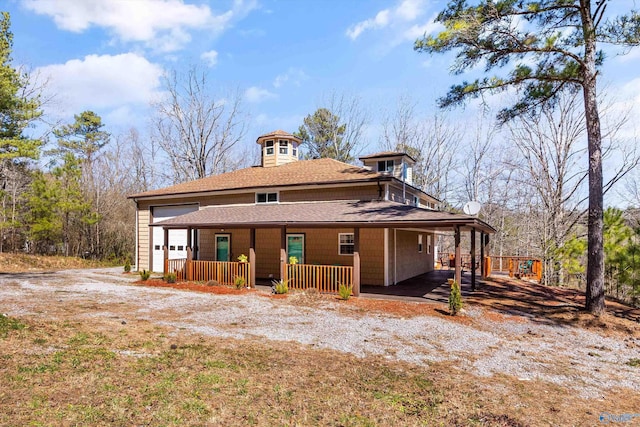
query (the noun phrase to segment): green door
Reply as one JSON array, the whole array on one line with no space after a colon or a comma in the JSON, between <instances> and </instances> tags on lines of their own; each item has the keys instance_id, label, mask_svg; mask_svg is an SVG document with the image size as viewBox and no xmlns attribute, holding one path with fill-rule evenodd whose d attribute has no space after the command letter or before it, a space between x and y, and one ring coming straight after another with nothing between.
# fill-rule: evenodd
<instances>
[{"instance_id":1,"label":"green door","mask_svg":"<svg viewBox=\"0 0 640 427\"><path fill-rule=\"evenodd\" d=\"M288 264L291 257L296 257L298 264L304 264L304 234L287 234L287 262Z\"/></svg>"},{"instance_id":2,"label":"green door","mask_svg":"<svg viewBox=\"0 0 640 427\"><path fill-rule=\"evenodd\" d=\"M215 243L216 245L216 261L223 261L228 262L230 259L230 236L227 234L223 235L217 234Z\"/></svg>"}]
</instances>

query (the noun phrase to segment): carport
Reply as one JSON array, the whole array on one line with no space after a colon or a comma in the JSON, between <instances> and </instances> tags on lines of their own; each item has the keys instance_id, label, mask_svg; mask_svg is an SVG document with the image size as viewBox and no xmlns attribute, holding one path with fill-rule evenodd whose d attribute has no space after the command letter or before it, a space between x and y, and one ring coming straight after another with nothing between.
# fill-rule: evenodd
<instances>
[{"instance_id":1,"label":"carport","mask_svg":"<svg viewBox=\"0 0 640 427\"><path fill-rule=\"evenodd\" d=\"M166 252L169 229L186 229L190 236L192 230L212 229L217 230L242 229L249 230L250 238L248 260L250 271L249 284L255 284L256 244L256 229L278 229L280 234L279 256L281 277L286 277L289 267L286 249L287 229L353 229L353 261L352 282L354 295L359 295L361 290L361 246L360 237L362 229L407 230L419 230L427 232L453 232L455 237L455 266L454 277L459 284L462 279L461 248L461 234L469 231L471 240L471 265L475 266L477 262L488 256L489 235L496 232L491 226L474 216L425 209L390 201L332 201L328 202L307 202L282 204L216 206L203 209L150 225L163 228L165 238L164 247ZM193 242L189 241L187 245L187 262L194 252ZM475 290L476 282L476 269L471 268L471 287ZM486 276L485 263L479 262L481 276ZM321 266L309 266L322 275ZM480 235L479 256L476 241ZM379 241L379 245L387 245L385 241Z\"/></svg>"}]
</instances>

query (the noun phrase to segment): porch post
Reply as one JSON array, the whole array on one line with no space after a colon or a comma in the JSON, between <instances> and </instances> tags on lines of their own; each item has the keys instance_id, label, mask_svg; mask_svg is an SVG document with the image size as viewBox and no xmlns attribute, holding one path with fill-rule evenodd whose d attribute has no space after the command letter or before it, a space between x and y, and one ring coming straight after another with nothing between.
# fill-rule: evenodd
<instances>
[{"instance_id":1,"label":"porch post","mask_svg":"<svg viewBox=\"0 0 640 427\"><path fill-rule=\"evenodd\" d=\"M359 249L360 245L360 228L355 226L354 231L354 243L353 266L353 287L352 291L354 296L358 297L360 294L360 282L361 276L360 272L361 268Z\"/></svg>"},{"instance_id":2,"label":"porch post","mask_svg":"<svg viewBox=\"0 0 640 427\"><path fill-rule=\"evenodd\" d=\"M255 252L256 240L256 229L251 227L250 231L249 264L249 270L250 268L249 277L249 287L255 287L256 273L256 256Z\"/></svg>"},{"instance_id":3,"label":"porch post","mask_svg":"<svg viewBox=\"0 0 640 427\"><path fill-rule=\"evenodd\" d=\"M285 281L286 277L286 262L287 264L286 255L286 226L282 226L281 229L280 255L280 279Z\"/></svg>"},{"instance_id":4,"label":"porch post","mask_svg":"<svg viewBox=\"0 0 640 427\"><path fill-rule=\"evenodd\" d=\"M192 264L193 256L191 247L187 246L187 256L185 265L186 273L186 280L189 281L193 280L192 268Z\"/></svg>"},{"instance_id":5,"label":"porch post","mask_svg":"<svg viewBox=\"0 0 640 427\"><path fill-rule=\"evenodd\" d=\"M168 270L168 255L169 245L168 247L169 239L169 230L166 228L163 229L164 233L163 255L164 260L163 265L163 274L167 274Z\"/></svg>"},{"instance_id":6,"label":"porch post","mask_svg":"<svg viewBox=\"0 0 640 427\"><path fill-rule=\"evenodd\" d=\"M481 278L485 278L486 277L485 260L485 234L484 232L480 232L480 263L481 271L480 269L481 277Z\"/></svg>"},{"instance_id":7,"label":"porch post","mask_svg":"<svg viewBox=\"0 0 640 427\"><path fill-rule=\"evenodd\" d=\"M472 291L476 291L476 266L475 262L476 258L476 229L472 228L470 233L471 243L470 265L471 273L471 287Z\"/></svg>"},{"instance_id":8,"label":"porch post","mask_svg":"<svg viewBox=\"0 0 640 427\"><path fill-rule=\"evenodd\" d=\"M461 287L461 277L462 273L461 260L461 251L460 242L461 244L460 226L456 226L455 229L455 280Z\"/></svg>"}]
</instances>

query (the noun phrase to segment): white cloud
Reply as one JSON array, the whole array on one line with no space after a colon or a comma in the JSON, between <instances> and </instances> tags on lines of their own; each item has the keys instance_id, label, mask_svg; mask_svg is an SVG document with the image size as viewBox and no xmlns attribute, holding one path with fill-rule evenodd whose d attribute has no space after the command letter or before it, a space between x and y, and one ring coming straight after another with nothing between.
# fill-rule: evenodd
<instances>
[{"instance_id":1,"label":"white cloud","mask_svg":"<svg viewBox=\"0 0 640 427\"><path fill-rule=\"evenodd\" d=\"M250 103L259 103L268 99L276 97L277 95L265 89L256 86L252 86L246 90L244 94L244 98Z\"/></svg>"},{"instance_id":2,"label":"white cloud","mask_svg":"<svg viewBox=\"0 0 640 427\"><path fill-rule=\"evenodd\" d=\"M298 68L290 67L285 73L278 75L274 80L272 85L276 88L281 88L284 84L289 83L297 87L301 86L302 82L306 81L309 77L303 70Z\"/></svg>"},{"instance_id":3,"label":"white cloud","mask_svg":"<svg viewBox=\"0 0 640 427\"><path fill-rule=\"evenodd\" d=\"M200 56L201 59L206 62L209 67L213 67L217 64L218 52L214 50L212 50L207 52L203 52Z\"/></svg>"},{"instance_id":4,"label":"white cloud","mask_svg":"<svg viewBox=\"0 0 640 427\"><path fill-rule=\"evenodd\" d=\"M423 11L423 0L405 0L395 9L395 14L397 17L406 21L413 21L421 15Z\"/></svg>"},{"instance_id":5,"label":"white cloud","mask_svg":"<svg viewBox=\"0 0 640 427\"><path fill-rule=\"evenodd\" d=\"M378 12L374 17L357 23L349 27L346 31L346 35L353 40L357 39L365 30L377 30L389 27L394 27L403 23L412 22L419 18L423 13L425 0L402 0L394 9L384 9Z\"/></svg>"},{"instance_id":6,"label":"white cloud","mask_svg":"<svg viewBox=\"0 0 640 427\"><path fill-rule=\"evenodd\" d=\"M148 47L167 52L179 49L191 40L189 30L204 29L215 34L220 33L227 29L233 20L240 19L256 7L256 0L246 2L239 0L234 1L232 9L217 15L212 12L208 5L185 4L182 0L59 0L22 0L23 5L28 9L40 14L52 17L57 26L62 29L80 33L93 26L105 28L119 40L125 42L142 42Z\"/></svg>"},{"instance_id":7,"label":"white cloud","mask_svg":"<svg viewBox=\"0 0 640 427\"><path fill-rule=\"evenodd\" d=\"M372 29L377 29L386 27L388 25L390 12L387 8L377 13L375 17L358 23L349 28L346 33L348 37L354 40L360 36L365 30Z\"/></svg>"},{"instance_id":8,"label":"white cloud","mask_svg":"<svg viewBox=\"0 0 640 427\"><path fill-rule=\"evenodd\" d=\"M146 58L134 53L126 53L113 56L109 55L89 55L82 59L74 59L62 64L57 64L41 67L36 70L43 78L48 78L49 82L46 88L47 92L54 95L60 111L55 111L63 115L76 114L87 109L94 109L109 110L120 109L127 105L146 105L160 93L161 77L164 71L159 65L149 62Z\"/></svg>"}]
</instances>

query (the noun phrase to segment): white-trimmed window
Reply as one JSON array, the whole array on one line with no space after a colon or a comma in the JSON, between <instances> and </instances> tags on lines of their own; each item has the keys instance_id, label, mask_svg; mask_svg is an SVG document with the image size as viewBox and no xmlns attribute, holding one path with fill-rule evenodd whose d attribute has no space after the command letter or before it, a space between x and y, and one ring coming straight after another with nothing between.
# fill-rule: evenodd
<instances>
[{"instance_id":1,"label":"white-trimmed window","mask_svg":"<svg viewBox=\"0 0 640 427\"><path fill-rule=\"evenodd\" d=\"M292 156L297 157L297 146L296 148L293 144L292 146Z\"/></svg>"},{"instance_id":2,"label":"white-trimmed window","mask_svg":"<svg viewBox=\"0 0 640 427\"><path fill-rule=\"evenodd\" d=\"M279 140L279 154L288 155L288 141L286 140Z\"/></svg>"},{"instance_id":3,"label":"white-trimmed window","mask_svg":"<svg viewBox=\"0 0 640 427\"><path fill-rule=\"evenodd\" d=\"M339 255L354 255L354 233L339 233L338 238L338 251Z\"/></svg>"},{"instance_id":4,"label":"white-trimmed window","mask_svg":"<svg viewBox=\"0 0 640 427\"><path fill-rule=\"evenodd\" d=\"M423 236L422 234L418 234L418 252L421 253L423 252Z\"/></svg>"},{"instance_id":5,"label":"white-trimmed window","mask_svg":"<svg viewBox=\"0 0 640 427\"><path fill-rule=\"evenodd\" d=\"M420 200L418 196L413 196L413 205L416 207L420 207Z\"/></svg>"},{"instance_id":6,"label":"white-trimmed window","mask_svg":"<svg viewBox=\"0 0 640 427\"><path fill-rule=\"evenodd\" d=\"M383 161L378 161L378 172L386 172L393 173L394 171L394 160L381 160Z\"/></svg>"},{"instance_id":7,"label":"white-trimmed window","mask_svg":"<svg viewBox=\"0 0 640 427\"><path fill-rule=\"evenodd\" d=\"M273 140L269 140L265 142L266 151L266 155L273 155L274 153L274 142Z\"/></svg>"},{"instance_id":8,"label":"white-trimmed window","mask_svg":"<svg viewBox=\"0 0 640 427\"><path fill-rule=\"evenodd\" d=\"M427 235L427 254L431 254L432 246L432 244L431 235Z\"/></svg>"},{"instance_id":9,"label":"white-trimmed window","mask_svg":"<svg viewBox=\"0 0 640 427\"><path fill-rule=\"evenodd\" d=\"M279 199L277 191L272 193L256 193L256 203L278 203Z\"/></svg>"}]
</instances>

